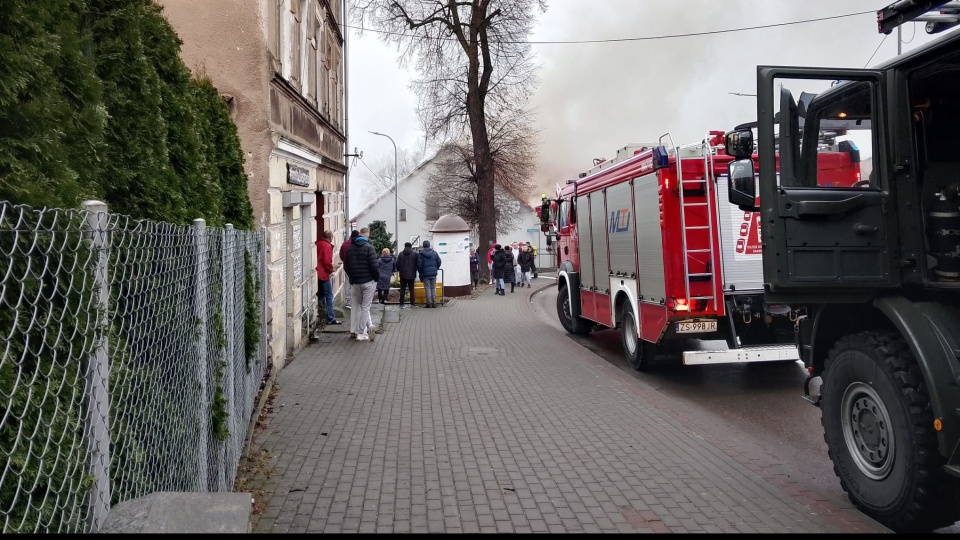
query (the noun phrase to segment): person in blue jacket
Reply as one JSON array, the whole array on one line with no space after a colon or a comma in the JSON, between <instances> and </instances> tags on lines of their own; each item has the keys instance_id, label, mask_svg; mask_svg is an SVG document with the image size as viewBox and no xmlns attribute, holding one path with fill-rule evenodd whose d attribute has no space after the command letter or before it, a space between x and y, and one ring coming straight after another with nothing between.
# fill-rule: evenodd
<instances>
[{"instance_id":1,"label":"person in blue jacket","mask_svg":"<svg viewBox=\"0 0 960 540\"><path fill-rule=\"evenodd\" d=\"M423 241L418 260L418 272L420 281L424 284L426 308L436 308L436 287L437 275L441 265L441 259L438 253L432 249L429 241Z\"/></svg>"}]
</instances>

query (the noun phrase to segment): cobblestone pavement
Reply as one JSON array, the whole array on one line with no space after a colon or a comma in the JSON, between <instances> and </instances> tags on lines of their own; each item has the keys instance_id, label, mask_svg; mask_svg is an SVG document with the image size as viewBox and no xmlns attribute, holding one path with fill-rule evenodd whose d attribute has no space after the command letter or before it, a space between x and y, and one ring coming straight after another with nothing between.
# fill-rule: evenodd
<instances>
[{"instance_id":1,"label":"cobblestone pavement","mask_svg":"<svg viewBox=\"0 0 960 540\"><path fill-rule=\"evenodd\" d=\"M529 303L531 288L499 298L490 288L475 299L456 299L443 308L397 310L387 307L384 331L374 342L354 342L345 333L329 334L300 353L279 375L273 413L253 446L269 452L273 472L265 487L271 494L262 515L255 516L254 531L264 532L890 532L854 509L840 493L823 493L803 483L803 474L711 420L690 418L682 403L662 395L535 319Z\"/></svg>"}]
</instances>

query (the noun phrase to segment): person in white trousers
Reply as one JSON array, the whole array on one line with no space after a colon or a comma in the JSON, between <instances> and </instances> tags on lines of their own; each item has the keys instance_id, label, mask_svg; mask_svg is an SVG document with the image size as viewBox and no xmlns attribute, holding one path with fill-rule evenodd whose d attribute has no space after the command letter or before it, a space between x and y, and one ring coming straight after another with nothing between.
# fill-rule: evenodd
<instances>
[{"instance_id":1,"label":"person in white trousers","mask_svg":"<svg viewBox=\"0 0 960 540\"><path fill-rule=\"evenodd\" d=\"M350 279L353 304L351 311L351 332L357 341L372 341L375 335L376 329L373 325L370 310L379 274L379 264L375 248L370 244L366 236L369 232L366 228L359 230L360 234L354 239L346 251L344 261L345 271Z\"/></svg>"}]
</instances>

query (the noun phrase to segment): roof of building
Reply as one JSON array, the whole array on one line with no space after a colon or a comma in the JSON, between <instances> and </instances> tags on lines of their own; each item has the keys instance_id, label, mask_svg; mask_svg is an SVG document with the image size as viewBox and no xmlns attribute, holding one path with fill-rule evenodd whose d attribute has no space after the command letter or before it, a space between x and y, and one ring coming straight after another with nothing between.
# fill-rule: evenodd
<instances>
[{"instance_id":1,"label":"roof of building","mask_svg":"<svg viewBox=\"0 0 960 540\"><path fill-rule=\"evenodd\" d=\"M398 185L390 186L387 190L382 192L352 216L349 221L354 221L362 214L370 209L381 200L392 194ZM414 170L407 174L404 178L399 180L398 184L406 182L417 173L438 157L438 153L422 161Z\"/></svg>"},{"instance_id":2,"label":"roof of building","mask_svg":"<svg viewBox=\"0 0 960 540\"><path fill-rule=\"evenodd\" d=\"M393 194L394 190L398 188L398 184L409 181L415 174L437 159L444 149L442 148L430 157L423 160L415 169L393 186L388 187L388 189L378 195L370 202L350 217L349 222L356 221L359 217L380 201ZM496 187L501 189L524 206L531 210L535 210L534 206L525 198L517 195L512 188L497 185Z\"/></svg>"},{"instance_id":3,"label":"roof of building","mask_svg":"<svg viewBox=\"0 0 960 540\"><path fill-rule=\"evenodd\" d=\"M431 229L431 232L467 232L471 230L470 226L459 216L452 214L446 214L438 218Z\"/></svg>"}]
</instances>

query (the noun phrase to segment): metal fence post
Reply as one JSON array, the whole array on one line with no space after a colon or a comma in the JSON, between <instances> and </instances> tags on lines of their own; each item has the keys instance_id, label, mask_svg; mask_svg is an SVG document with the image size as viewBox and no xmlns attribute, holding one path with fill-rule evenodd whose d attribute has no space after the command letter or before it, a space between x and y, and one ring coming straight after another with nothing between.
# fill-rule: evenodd
<instances>
[{"instance_id":1,"label":"metal fence post","mask_svg":"<svg viewBox=\"0 0 960 540\"><path fill-rule=\"evenodd\" d=\"M260 318L261 322L260 327L261 332L260 341L263 347L265 364L265 369L272 369L275 359L273 358L272 351L269 341L270 331L269 332L268 312L271 308L268 305L268 282L267 263L269 252L267 244L269 236L269 231L265 225L260 231L258 247L258 255L259 261L256 269L258 274L260 295Z\"/></svg>"},{"instance_id":2,"label":"metal fence post","mask_svg":"<svg viewBox=\"0 0 960 540\"><path fill-rule=\"evenodd\" d=\"M224 367L222 380L224 395L226 399L226 409L228 413L227 424L229 432L227 441L231 441L239 428L235 403L235 372L237 359L237 321L236 316L237 294L237 248L239 244L236 232L233 225L228 223L225 227L225 242L223 259L224 269L224 311L226 362ZM228 491L232 486L227 485L234 476L236 465L233 458L238 454L231 443L226 445L226 457L223 468L224 488ZM242 267L242 256L238 262ZM242 306L242 289L240 293Z\"/></svg>"},{"instance_id":3,"label":"metal fence post","mask_svg":"<svg viewBox=\"0 0 960 540\"><path fill-rule=\"evenodd\" d=\"M109 414L110 405L108 395L109 359L108 339L109 319L108 311L109 295L108 263L109 259L109 246L107 205L103 202L90 200L81 204L87 213L86 220L86 235L90 240L90 249L95 263L93 284L97 297L96 347L91 353L86 371L88 407L86 417L86 442L90 459L90 471L95 483L88 496L88 530L96 532L105 520L109 511L111 499L111 488L109 474L110 451Z\"/></svg>"},{"instance_id":4,"label":"metal fence post","mask_svg":"<svg viewBox=\"0 0 960 540\"><path fill-rule=\"evenodd\" d=\"M197 330L197 352L196 361L199 392L196 412L199 426L199 437L197 461L198 485L207 488L209 475L208 466L208 452L210 432L210 405L207 384L208 376L207 353L208 331L207 333L209 291L207 231L205 219L194 219L192 231L194 238L194 311Z\"/></svg>"}]
</instances>

